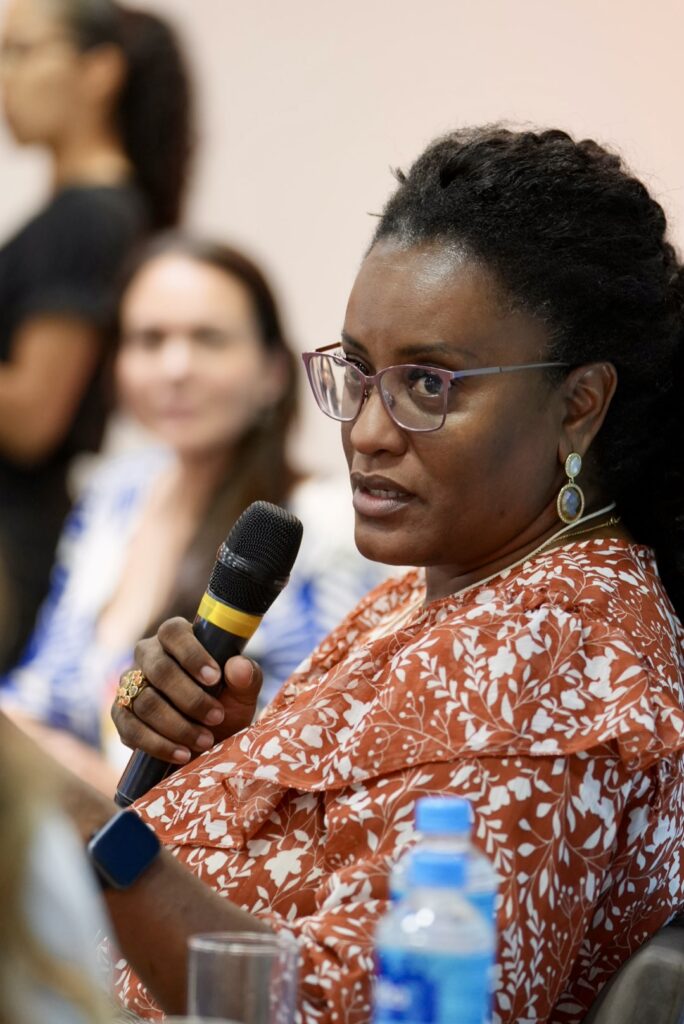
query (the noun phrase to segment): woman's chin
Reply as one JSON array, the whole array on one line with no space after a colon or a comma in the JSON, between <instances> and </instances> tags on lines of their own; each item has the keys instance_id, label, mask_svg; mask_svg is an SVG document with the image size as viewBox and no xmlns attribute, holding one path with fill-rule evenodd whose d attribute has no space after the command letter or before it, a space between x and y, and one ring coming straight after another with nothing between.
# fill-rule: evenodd
<instances>
[{"instance_id":1,"label":"woman's chin","mask_svg":"<svg viewBox=\"0 0 684 1024\"><path fill-rule=\"evenodd\" d=\"M369 526L357 520L355 531L355 543L360 553L369 560L390 565L413 565L415 554L408 543L390 532L385 524L384 528L379 525Z\"/></svg>"}]
</instances>

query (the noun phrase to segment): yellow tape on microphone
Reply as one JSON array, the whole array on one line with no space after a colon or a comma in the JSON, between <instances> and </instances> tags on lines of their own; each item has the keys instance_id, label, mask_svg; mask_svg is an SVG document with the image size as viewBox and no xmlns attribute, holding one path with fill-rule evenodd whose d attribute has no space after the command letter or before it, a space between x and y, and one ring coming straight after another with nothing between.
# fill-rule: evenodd
<instances>
[{"instance_id":1,"label":"yellow tape on microphone","mask_svg":"<svg viewBox=\"0 0 684 1024\"><path fill-rule=\"evenodd\" d=\"M262 617L248 614L230 607L212 598L209 594L205 593L200 603L197 615L214 625L218 628L244 638L250 638L261 622Z\"/></svg>"}]
</instances>

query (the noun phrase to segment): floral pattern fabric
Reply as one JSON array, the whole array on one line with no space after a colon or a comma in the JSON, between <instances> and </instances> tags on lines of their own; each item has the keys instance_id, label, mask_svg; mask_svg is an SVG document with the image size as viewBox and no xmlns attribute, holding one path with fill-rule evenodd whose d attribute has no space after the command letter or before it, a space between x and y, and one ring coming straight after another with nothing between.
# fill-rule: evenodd
<instances>
[{"instance_id":1,"label":"floral pattern fabric","mask_svg":"<svg viewBox=\"0 0 684 1024\"><path fill-rule=\"evenodd\" d=\"M295 673L257 723L186 766L140 801L137 808L181 861L221 895L297 939L301 952L300 1021L313 1024L362 1024L370 1019L373 936L378 917L387 908L389 868L413 838L414 803L423 794L458 794L470 799L475 815L474 841L492 860L500 877L495 1022L581 1022L598 991L625 959L684 905L684 873L680 852L684 830L684 632L664 593L650 550L623 541L596 539L563 546L468 590L423 606L424 586L420 571L384 583L366 598ZM124 1003L148 1019L162 1019L153 1000L123 961L118 966L118 988Z\"/></svg>"}]
</instances>

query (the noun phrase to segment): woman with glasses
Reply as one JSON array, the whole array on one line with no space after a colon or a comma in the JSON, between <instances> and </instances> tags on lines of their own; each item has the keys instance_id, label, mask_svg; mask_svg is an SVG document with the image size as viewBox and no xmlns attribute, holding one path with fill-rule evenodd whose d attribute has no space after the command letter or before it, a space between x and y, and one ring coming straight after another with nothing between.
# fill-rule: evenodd
<instances>
[{"instance_id":1,"label":"woman with glasses","mask_svg":"<svg viewBox=\"0 0 684 1024\"><path fill-rule=\"evenodd\" d=\"M189 85L174 33L159 17L122 7L111 0L13 0L7 6L0 44L0 85L4 115L10 131L19 144L43 147L50 160L50 197L43 207L0 248L0 552L5 562L12 596L4 636L15 637L10 647L0 639L0 669L12 665L27 638L46 590L59 532L68 509L67 470L74 455L99 447L107 404L102 378L108 325L117 274L128 252L149 230L169 227L178 221L191 144Z\"/></svg>"},{"instance_id":2,"label":"woman with glasses","mask_svg":"<svg viewBox=\"0 0 684 1024\"><path fill-rule=\"evenodd\" d=\"M122 999L149 1020L183 1004L186 936L196 931L269 929L296 937L301 952L300 1011L305 1022L369 1021L374 924L387 905L389 868L412 837L413 802L422 795L457 794L470 799L476 844L492 859L500 879L495 1015L498 1021L580 1022L603 984L632 952L683 906L681 846L684 835L684 637L682 427L684 275L667 235L664 212L615 156L591 141L576 142L560 131L521 133L484 127L437 140L398 181L352 288L339 347L306 356L310 382L322 412L339 420L351 478L357 547L370 558L418 567L370 593L295 673L257 723L242 733L254 704L259 675L243 657L228 662L223 702L202 694L199 682L219 679L221 671L196 642L187 623L169 621L135 650L144 685L135 700L114 708L123 739L179 766L173 776L138 801L137 812L169 849L139 861L137 882L108 898L119 944L128 960L117 976ZM117 833L112 806L65 779L83 835ZM207 726L217 745L198 758Z\"/></svg>"}]
</instances>

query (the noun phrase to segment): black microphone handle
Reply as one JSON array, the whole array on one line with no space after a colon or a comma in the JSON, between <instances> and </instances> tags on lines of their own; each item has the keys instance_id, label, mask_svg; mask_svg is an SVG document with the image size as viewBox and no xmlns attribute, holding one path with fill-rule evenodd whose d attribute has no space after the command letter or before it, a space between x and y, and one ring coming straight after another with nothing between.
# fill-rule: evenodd
<instances>
[{"instance_id":1,"label":"black microphone handle","mask_svg":"<svg viewBox=\"0 0 684 1024\"><path fill-rule=\"evenodd\" d=\"M180 766L154 757L141 751L134 751L118 784L114 800L119 807L128 807ZM193 624L193 633L222 669L229 658L241 653L247 642L247 638L232 633L216 626L198 615ZM218 696L226 685L222 678L217 684L202 687L213 696Z\"/></svg>"}]
</instances>

